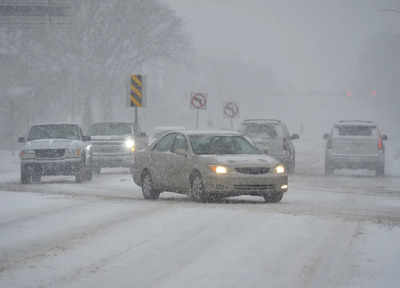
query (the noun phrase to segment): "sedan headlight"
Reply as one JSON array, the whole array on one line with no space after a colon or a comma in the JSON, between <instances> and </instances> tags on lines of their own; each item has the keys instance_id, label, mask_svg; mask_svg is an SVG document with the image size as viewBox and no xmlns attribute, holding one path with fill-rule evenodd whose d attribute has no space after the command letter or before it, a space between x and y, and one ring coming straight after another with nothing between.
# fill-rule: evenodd
<instances>
[{"instance_id":1,"label":"sedan headlight","mask_svg":"<svg viewBox=\"0 0 400 288\"><path fill-rule=\"evenodd\" d=\"M217 174L226 174L228 172L228 168L224 166L218 165L209 165L209 167L211 170Z\"/></svg>"},{"instance_id":2,"label":"sedan headlight","mask_svg":"<svg viewBox=\"0 0 400 288\"><path fill-rule=\"evenodd\" d=\"M35 151L33 150L22 150L20 153L20 159L34 159L35 157Z\"/></svg>"},{"instance_id":3,"label":"sedan headlight","mask_svg":"<svg viewBox=\"0 0 400 288\"><path fill-rule=\"evenodd\" d=\"M274 169L274 173L277 174L284 174L286 170L285 171L285 167L281 164L277 165Z\"/></svg>"},{"instance_id":4,"label":"sedan headlight","mask_svg":"<svg viewBox=\"0 0 400 288\"><path fill-rule=\"evenodd\" d=\"M126 139L124 144L126 148L132 151L133 153L135 150L135 141L133 139L127 138L129 139Z\"/></svg>"}]
</instances>

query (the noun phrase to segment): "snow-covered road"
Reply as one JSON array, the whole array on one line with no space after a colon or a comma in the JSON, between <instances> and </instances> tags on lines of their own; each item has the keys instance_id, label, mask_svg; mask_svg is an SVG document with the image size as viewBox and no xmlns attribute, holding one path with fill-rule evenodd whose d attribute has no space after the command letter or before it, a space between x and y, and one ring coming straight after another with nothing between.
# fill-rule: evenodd
<instances>
[{"instance_id":1,"label":"snow-covered road","mask_svg":"<svg viewBox=\"0 0 400 288\"><path fill-rule=\"evenodd\" d=\"M158 201L143 201L140 189L133 182L125 170L108 170L89 183L75 184L72 177L44 178L43 184L19 185L17 171L5 171L0 178L0 287L380 287L397 287L400 279L400 178L392 177L379 178L364 176L351 177L346 175L329 177L314 175L295 175L290 177L290 190L280 204L266 204L258 197L240 197L207 204L195 203L180 195L165 192Z\"/></svg>"}]
</instances>

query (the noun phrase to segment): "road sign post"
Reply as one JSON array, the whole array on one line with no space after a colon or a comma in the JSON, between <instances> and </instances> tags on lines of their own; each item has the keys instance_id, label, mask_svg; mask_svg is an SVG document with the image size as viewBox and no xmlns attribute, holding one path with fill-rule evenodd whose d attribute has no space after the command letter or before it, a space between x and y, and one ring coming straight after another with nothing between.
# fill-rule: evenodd
<instances>
[{"instance_id":1,"label":"road sign post","mask_svg":"<svg viewBox=\"0 0 400 288\"><path fill-rule=\"evenodd\" d=\"M190 106L191 108L196 110L196 121L195 126L197 130L199 127L199 111L202 110L207 110L207 101L208 95L205 93L193 92L191 93Z\"/></svg>"}]
</instances>

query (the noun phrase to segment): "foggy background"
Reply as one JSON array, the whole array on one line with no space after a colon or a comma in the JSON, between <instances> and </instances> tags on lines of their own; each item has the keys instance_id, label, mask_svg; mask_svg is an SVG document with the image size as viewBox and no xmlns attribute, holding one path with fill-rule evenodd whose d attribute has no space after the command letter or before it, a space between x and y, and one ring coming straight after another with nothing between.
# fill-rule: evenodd
<instances>
[{"instance_id":1,"label":"foggy background","mask_svg":"<svg viewBox=\"0 0 400 288\"><path fill-rule=\"evenodd\" d=\"M146 107L139 110L140 125L144 131L151 131L154 126L178 125L193 128L195 124L195 112L190 109L189 99L191 91L208 93L208 110L200 112L200 128L229 128L229 121L223 117L223 102L234 101L240 105L240 118L234 120L235 129L244 118L278 118L287 122L290 130L297 133L304 127L303 136L322 141L322 134L328 131L334 121L341 119L376 120L389 138L399 137L400 103L400 5L395 0L379 1L320 1L316 0L298 1L238 1L139 0L83 1L21 1L0 1L0 5L23 5L27 4L60 5L66 9L63 15L53 16L46 14L27 18L0 9L0 148L14 147L17 136L24 135L32 122L69 121L81 123L84 128L95 121L115 120L132 121L133 110L127 107L128 92L127 83L130 74L143 73L147 76Z\"/></svg>"}]
</instances>

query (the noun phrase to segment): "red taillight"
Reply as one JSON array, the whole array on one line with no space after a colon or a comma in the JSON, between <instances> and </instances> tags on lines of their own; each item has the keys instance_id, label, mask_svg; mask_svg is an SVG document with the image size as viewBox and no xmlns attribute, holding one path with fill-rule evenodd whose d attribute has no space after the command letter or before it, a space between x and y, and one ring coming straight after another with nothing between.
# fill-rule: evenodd
<instances>
[{"instance_id":1,"label":"red taillight","mask_svg":"<svg viewBox=\"0 0 400 288\"><path fill-rule=\"evenodd\" d=\"M383 148L383 143L382 138L379 138L378 141L378 150L382 150Z\"/></svg>"},{"instance_id":2,"label":"red taillight","mask_svg":"<svg viewBox=\"0 0 400 288\"><path fill-rule=\"evenodd\" d=\"M19 153L19 157L22 159L24 155L24 151L22 151Z\"/></svg>"}]
</instances>

